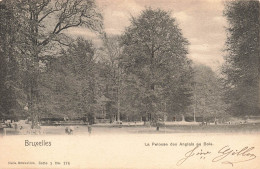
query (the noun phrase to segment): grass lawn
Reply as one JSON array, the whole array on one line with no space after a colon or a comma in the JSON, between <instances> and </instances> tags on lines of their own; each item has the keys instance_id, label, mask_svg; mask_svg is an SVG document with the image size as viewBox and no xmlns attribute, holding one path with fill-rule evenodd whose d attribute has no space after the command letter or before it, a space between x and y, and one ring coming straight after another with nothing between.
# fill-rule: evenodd
<instances>
[{"instance_id":1,"label":"grass lawn","mask_svg":"<svg viewBox=\"0 0 260 169\"><path fill-rule=\"evenodd\" d=\"M150 126L152 127L146 126L124 126L120 127L104 126L92 126L92 135L96 135L117 134L150 134L148 133L154 134L158 133L159 134L170 133L174 134L175 133L260 133L260 123L255 124L247 124L225 125L210 125L206 126L196 125L173 125L159 128L159 131L156 130L156 127ZM66 126L41 126L41 132L46 135L65 135L65 130ZM88 134L88 130L87 126L81 125L79 126L74 126L74 130L73 135L83 135ZM30 129L26 128L16 131L12 128L6 128L6 135L23 134L21 135L31 134L27 131ZM31 132L32 135L36 133Z\"/></svg>"}]
</instances>

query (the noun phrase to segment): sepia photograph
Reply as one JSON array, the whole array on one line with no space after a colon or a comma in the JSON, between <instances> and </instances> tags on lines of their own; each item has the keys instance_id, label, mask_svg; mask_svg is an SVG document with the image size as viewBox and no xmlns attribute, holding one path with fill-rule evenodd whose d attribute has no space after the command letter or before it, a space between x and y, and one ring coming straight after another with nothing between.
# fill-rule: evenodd
<instances>
[{"instance_id":1,"label":"sepia photograph","mask_svg":"<svg viewBox=\"0 0 260 169\"><path fill-rule=\"evenodd\" d=\"M254 0L0 0L0 169L54 168L111 169L165 169L211 168L216 169L258 169L260 161L260 50L260 0Z\"/></svg>"}]
</instances>

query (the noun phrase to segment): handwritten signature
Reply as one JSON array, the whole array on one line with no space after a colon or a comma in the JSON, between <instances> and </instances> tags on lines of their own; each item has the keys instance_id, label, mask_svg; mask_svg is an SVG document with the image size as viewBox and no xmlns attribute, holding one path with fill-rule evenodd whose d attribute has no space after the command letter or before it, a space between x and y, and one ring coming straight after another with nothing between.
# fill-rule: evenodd
<instances>
[{"instance_id":1,"label":"handwritten signature","mask_svg":"<svg viewBox=\"0 0 260 169\"><path fill-rule=\"evenodd\" d=\"M215 162L220 162L223 164L229 164L233 166L235 163L239 163L243 162L250 161L256 158L256 155L251 152L256 148L254 147L248 147L250 146L242 147L244 148L238 150L230 148L231 147L227 145L223 147L218 151L216 156L214 155L213 159L210 161ZM191 150L186 153L185 154L184 158L180 159L177 163L176 165L179 166L183 164L184 162L193 157L193 158L197 156L198 157L203 160L204 160L210 157L210 155L214 154L213 152L201 149L198 148L201 146L196 146ZM234 161L229 160L229 156L230 158L231 156Z\"/></svg>"}]
</instances>

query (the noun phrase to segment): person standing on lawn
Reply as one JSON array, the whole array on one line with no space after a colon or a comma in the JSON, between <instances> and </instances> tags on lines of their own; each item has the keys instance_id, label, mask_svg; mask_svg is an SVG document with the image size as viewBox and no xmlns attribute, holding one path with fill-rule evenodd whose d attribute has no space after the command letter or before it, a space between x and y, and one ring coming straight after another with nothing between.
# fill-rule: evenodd
<instances>
[{"instance_id":1,"label":"person standing on lawn","mask_svg":"<svg viewBox=\"0 0 260 169\"><path fill-rule=\"evenodd\" d=\"M88 127L88 131L89 135L91 135L92 129L91 125L89 123Z\"/></svg>"}]
</instances>

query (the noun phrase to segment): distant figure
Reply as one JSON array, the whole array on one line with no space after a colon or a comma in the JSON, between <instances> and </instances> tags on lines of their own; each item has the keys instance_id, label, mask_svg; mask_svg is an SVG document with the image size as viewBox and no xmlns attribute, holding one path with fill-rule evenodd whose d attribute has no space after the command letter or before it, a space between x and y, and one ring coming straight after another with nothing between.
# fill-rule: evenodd
<instances>
[{"instance_id":1,"label":"distant figure","mask_svg":"<svg viewBox=\"0 0 260 169\"><path fill-rule=\"evenodd\" d=\"M92 129L91 125L88 125L88 131L89 135L91 135Z\"/></svg>"},{"instance_id":2,"label":"distant figure","mask_svg":"<svg viewBox=\"0 0 260 169\"><path fill-rule=\"evenodd\" d=\"M159 131L159 122L157 122L156 125L156 130Z\"/></svg>"},{"instance_id":3,"label":"distant figure","mask_svg":"<svg viewBox=\"0 0 260 169\"><path fill-rule=\"evenodd\" d=\"M39 129L41 129L40 123L38 121L36 124L36 128Z\"/></svg>"},{"instance_id":4,"label":"distant figure","mask_svg":"<svg viewBox=\"0 0 260 169\"><path fill-rule=\"evenodd\" d=\"M14 125L15 131L19 130L18 129L18 124L16 122Z\"/></svg>"},{"instance_id":5,"label":"distant figure","mask_svg":"<svg viewBox=\"0 0 260 169\"><path fill-rule=\"evenodd\" d=\"M173 121L175 122L176 121L176 117L173 117Z\"/></svg>"},{"instance_id":6,"label":"distant figure","mask_svg":"<svg viewBox=\"0 0 260 169\"><path fill-rule=\"evenodd\" d=\"M0 123L0 136L6 135L4 133L4 126L3 128L1 121Z\"/></svg>"},{"instance_id":7,"label":"distant figure","mask_svg":"<svg viewBox=\"0 0 260 169\"><path fill-rule=\"evenodd\" d=\"M66 127L65 129L65 133L69 135L72 135L74 130L74 128L70 126L71 127Z\"/></svg>"},{"instance_id":8,"label":"distant figure","mask_svg":"<svg viewBox=\"0 0 260 169\"><path fill-rule=\"evenodd\" d=\"M207 126L207 122L203 121L202 124L203 127L204 125Z\"/></svg>"}]
</instances>

